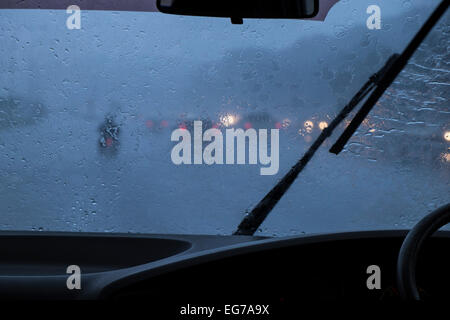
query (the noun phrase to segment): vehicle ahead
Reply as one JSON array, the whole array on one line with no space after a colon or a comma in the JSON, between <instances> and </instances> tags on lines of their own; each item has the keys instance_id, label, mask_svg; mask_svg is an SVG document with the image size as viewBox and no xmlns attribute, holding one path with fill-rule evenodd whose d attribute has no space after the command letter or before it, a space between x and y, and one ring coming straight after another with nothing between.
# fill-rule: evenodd
<instances>
[{"instance_id":1,"label":"vehicle ahead","mask_svg":"<svg viewBox=\"0 0 450 320\"><path fill-rule=\"evenodd\" d=\"M377 7L367 21L366 5L312 0L248 1L245 8L238 2L183 1L161 0L144 8L133 2L86 3L87 12L73 5L54 19L52 10L7 10L33 8L33 2L0 0L1 53L0 68L0 145L2 224L0 255L0 294L1 298L74 299L149 299L159 306L170 303L175 314L198 312L207 303L220 315L218 304L252 303L274 313L308 299L416 298L447 298L450 231L435 232L449 221L449 128L447 48L449 43L447 1L400 7L387 1L383 7L383 26L368 23L381 18ZM62 9L67 3L48 1L39 8ZM140 13L105 10L150 11L158 9L171 15ZM237 26L206 16L229 17ZM28 31L32 25L43 29L30 38ZM246 18L292 18L296 20L254 20ZM357 14L362 7L364 20Z\"/></svg>"}]
</instances>

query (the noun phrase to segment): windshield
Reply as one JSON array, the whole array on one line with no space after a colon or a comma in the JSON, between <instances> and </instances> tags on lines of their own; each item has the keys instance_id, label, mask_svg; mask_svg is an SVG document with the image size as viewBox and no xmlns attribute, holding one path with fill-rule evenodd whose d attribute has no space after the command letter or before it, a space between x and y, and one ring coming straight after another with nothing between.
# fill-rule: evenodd
<instances>
[{"instance_id":1,"label":"windshield","mask_svg":"<svg viewBox=\"0 0 450 320\"><path fill-rule=\"evenodd\" d=\"M242 219L297 161L314 140L373 73L382 67L391 54L402 51L440 1L378 1L375 9L370 1L339 1L330 11L324 22L299 20L245 20L243 25L233 25L226 19L166 15L159 13L96 11L81 11L79 21L70 18L73 13L60 10L0 10L0 230L21 230L193 234L231 234ZM450 16L447 12L338 157L327 151L349 122L350 118L325 143L261 226L256 235L279 236L323 232L409 228L430 211L448 202L450 191L450 143L449 72ZM239 134L238 128L245 134L241 144L230 133ZM213 152L208 146L212 141L219 142Z\"/></svg>"}]
</instances>

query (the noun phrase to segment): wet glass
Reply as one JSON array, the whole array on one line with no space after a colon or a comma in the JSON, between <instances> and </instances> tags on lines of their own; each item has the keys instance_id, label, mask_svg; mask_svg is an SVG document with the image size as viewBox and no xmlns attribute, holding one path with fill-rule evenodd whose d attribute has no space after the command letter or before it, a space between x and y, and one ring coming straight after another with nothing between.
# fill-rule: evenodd
<instances>
[{"instance_id":1,"label":"wet glass","mask_svg":"<svg viewBox=\"0 0 450 320\"><path fill-rule=\"evenodd\" d=\"M150 13L81 11L81 30L69 30L66 25L67 12L54 10L0 10L0 230L23 230L206 234L231 234L244 216L289 169L371 74L380 68L392 53L401 52L435 7L439 1L377 1L381 11L381 30L370 30L365 23L370 15L366 12L372 1L340 1L331 10L325 21L249 20L239 27L224 19L174 16ZM450 17L447 13L339 156L327 152L345 124L329 139L269 216L257 234L277 236L355 230L409 228L428 212L448 202L450 175L449 43ZM260 176L260 165L175 165L171 159L171 133L178 128L191 130L195 120L201 120L206 128L280 129L279 170L276 175Z\"/></svg>"}]
</instances>

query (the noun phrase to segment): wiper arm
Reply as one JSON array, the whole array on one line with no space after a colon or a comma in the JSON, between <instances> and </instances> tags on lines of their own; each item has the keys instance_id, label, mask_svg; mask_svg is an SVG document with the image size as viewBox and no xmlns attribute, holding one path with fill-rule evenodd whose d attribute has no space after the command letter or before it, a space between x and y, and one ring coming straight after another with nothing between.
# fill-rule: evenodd
<instances>
[{"instance_id":1,"label":"wiper arm","mask_svg":"<svg viewBox=\"0 0 450 320\"><path fill-rule=\"evenodd\" d=\"M438 21L448 8L449 4L449 0L443 0L419 31L403 52L403 53L396 58L380 79L377 87L372 94L361 108L349 125L336 142L330 149L330 153L339 154L367 116L381 97L407 64L409 60Z\"/></svg>"},{"instance_id":2,"label":"wiper arm","mask_svg":"<svg viewBox=\"0 0 450 320\"><path fill-rule=\"evenodd\" d=\"M440 18L445 12L449 5L449 0L443 0L419 31L401 55L395 54L391 56L383 68L378 72L372 75L369 79L352 99L342 110L330 124L319 136L304 155L289 171L243 219L234 233L234 235L253 235L274 207L293 183L297 177L311 159L322 144L333 132L336 128L361 101L372 91L373 92L351 123L329 151L338 154L360 125L373 107L402 70L406 65L408 61Z\"/></svg>"},{"instance_id":3,"label":"wiper arm","mask_svg":"<svg viewBox=\"0 0 450 320\"><path fill-rule=\"evenodd\" d=\"M253 235L273 208L278 202L295 180L300 173L311 159L322 144L332 134L335 129L361 101L372 91L384 76L387 71L398 56L395 53L388 61L385 66L376 73L371 76L358 92L333 120L328 127L323 130L319 136L304 155L274 187L254 208L250 213L246 215L233 235Z\"/></svg>"}]
</instances>

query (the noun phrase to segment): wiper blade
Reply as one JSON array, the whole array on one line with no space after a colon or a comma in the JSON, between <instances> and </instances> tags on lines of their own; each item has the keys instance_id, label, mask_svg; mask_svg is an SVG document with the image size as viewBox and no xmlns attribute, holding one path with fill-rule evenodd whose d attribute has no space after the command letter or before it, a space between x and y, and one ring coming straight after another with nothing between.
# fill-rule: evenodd
<instances>
[{"instance_id":1,"label":"wiper blade","mask_svg":"<svg viewBox=\"0 0 450 320\"><path fill-rule=\"evenodd\" d=\"M348 115L369 93L373 91L371 95L344 132L329 151L338 154L360 125L373 107L402 70L406 65L413 54L420 45L431 30L448 8L449 4L449 0L443 0L419 31L401 55L395 54L391 56L383 68L378 72L373 75L369 79L347 105L340 112L327 128L326 127L304 155L290 170L243 219L234 233L234 235L253 235L274 207L290 187L300 173L306 166L323 143L333 132L336 128Z\"/></svg>"},{"instance_id":2,"label":"wiper blade","mask_svg":"<svg viewBox=\"0 0 450 320\"><path fill-rule=\"evenodd\" d=\"M393 54L386 65L376 73L374 73L347 105L341 111L333 120L328 127L323 130L319 136L304 155L263 199L258 203L250 213L246 215L233 235L253 235L273 208L278 202L295 180L300 173L311 159L322 144L333 132L338 126L348 115L376 86L381 78L382 79L387 71L398 56L397 54Z\"/></svg>"},{"instance_id":3,"label":"wiper blade","mask_svg":"<svg viewBox=\"0 0 450 320\"><path fill-rule=\"evenodd\" d=\"M448 8L450 1L444 0L436 9L406 48L401 55L394 59L380 80L378 85L372 94L361 108L349 125L336 142L330 149L330 153L339 154L367 116L381 97L407 64L409 60L438 21Z\"/></svg>"}]
</instances>

